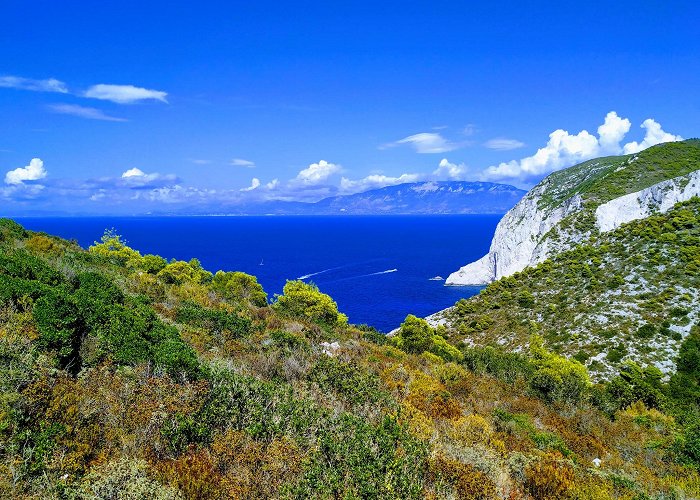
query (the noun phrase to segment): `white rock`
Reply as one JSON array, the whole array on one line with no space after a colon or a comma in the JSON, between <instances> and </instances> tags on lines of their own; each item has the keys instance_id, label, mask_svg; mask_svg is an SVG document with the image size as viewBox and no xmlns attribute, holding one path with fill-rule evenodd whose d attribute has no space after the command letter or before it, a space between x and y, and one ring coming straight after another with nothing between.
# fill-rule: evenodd
<instances>
[{"instance_id":1,"label":"white rock","mask_svg":"<svg viewBox=\"0 0 700 500\"><path fill-rule=\"evenodd\" d=\"M323 353L331 357L335 356L336 352L340 347L340 344L337 342L327 343L329 342L323 342L321 343L322 351Z\"/></svg>"},{"instance_id":2,"label":"white rock","mask_svg":"<svg viewBox=\"0 0 700 500\"><path fill-rule=\"evenodd\" d=\"M546 179L533 189L512 209L499 222L488 254L453 273L446 280L446 285L482 285L537 264L583 240L588 235L568 232L566 242L558 242L544 236L564 218L582 209L582 198L577 195L567 200L560 207L540 209L538 204L542 196L550 187ZM647 217L656 212L666 212L677 203L700 195L700 169L686 175L664 181L643 190L614 199L597 207L595 215L597 226L601 232L610 231L627 222Z\"/></svg>"},{"instance_id":3,"label":"white rock","mask_svg":"<svg viewBox=\"0 0 700 500\"><path fill-rule=\"evenodd\" d=\"M700 195L700 169L687 175L664 181L643 190L617 198L597 207L596 212L597 225L601 232L611 231L628 222L648 217L654 213L663 213L669 211L676 203L687 201L693 197Z\"/></svg>"}]
</instances>

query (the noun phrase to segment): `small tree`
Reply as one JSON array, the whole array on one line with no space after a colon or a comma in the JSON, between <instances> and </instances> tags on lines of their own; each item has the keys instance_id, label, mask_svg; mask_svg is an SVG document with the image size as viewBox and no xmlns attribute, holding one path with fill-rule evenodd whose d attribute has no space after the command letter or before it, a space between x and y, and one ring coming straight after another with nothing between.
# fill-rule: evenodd
<instances>
[{"instance_id":1,"label":"small tree","mask_svg":"<svg viewBox=\"0 0 700 500\"><path fill-rule=\"evenodd\" d=\"M262 286L258 283L256 277L242 272L228 272L218 271L214 276L212 281L211 288L229 300L248 302L259 307L263 307L267 305L267 295L264 291Z\"/></svg>"},{"instance_id":2,"label":"small tree","mask_svg":"<svg viewBox=\"0 0 700 500\"><path fill-rule=\"evenodd\" d=\"M331 326L347 324L347 317L343 314L339 313L336 302L329 296L320 292L317 286L312 283L306 283L302 281L287 281L283 291L283 295L277 297L274 307L283 312L293 315L305 317L313 321Z\"/></svg>"},{"instance_id":3,"label":"small tree","mask_svg":"<svg viewBox=\"0 0 700 500\"><path fill-rule=\"evenodd\" d=\"M407 352L416 354L420 354L426 351L430 351L433 346L433 330L425 320L412 315L408 315L400 327L397 337L398 347Z\"/></svg>"}]
</instances>

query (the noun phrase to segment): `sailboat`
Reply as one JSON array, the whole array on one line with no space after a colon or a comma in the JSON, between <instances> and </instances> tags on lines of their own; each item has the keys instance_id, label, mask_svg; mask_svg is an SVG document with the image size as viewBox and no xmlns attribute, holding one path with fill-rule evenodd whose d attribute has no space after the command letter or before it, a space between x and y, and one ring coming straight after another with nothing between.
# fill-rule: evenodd
<instances>
[{"instance_id":1,"label":"sailboat","mask_svg":"<svg viewBox=\"0 0 700 500\"><path fill-rule=\"evenodd\" d=\"M264 265L263 259L261 259L261 261L259 265L262 266Z\"/></svg>"}]
</instances>

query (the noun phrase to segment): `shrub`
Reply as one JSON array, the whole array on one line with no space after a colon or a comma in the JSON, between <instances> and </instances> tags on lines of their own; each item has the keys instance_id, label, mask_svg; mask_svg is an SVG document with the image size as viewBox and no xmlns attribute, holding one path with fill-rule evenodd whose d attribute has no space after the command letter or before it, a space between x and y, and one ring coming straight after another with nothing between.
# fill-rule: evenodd
<instances>
[{"instance_id":1,"label":"shrub","mask_svg":"<svg viewBox=\"0 0 700 500\"><path fill-rule=\"evenodd\" d=\"M163 257L156 255L148 254L144 255L138 264L138 268L150 274L157 274L167 266L167 261Z\"/></svg>"},{"instance_id":2,"label":"shrub","mask_svg":"<svg viewBox=\"0 0 700 500\"><path fill-rule=\"evenodd\" d=\"M197 259L193 259L189 262L179 261L174 261L168 264L156 274L166 284L175 284L179 285L187 283L194 283L198 284L205 283L211 280L212 276L209 272L204 270Z\"/></svg>"},{"instance_id":3,"label":"shrub","mask_svg":"<svg viewBox=\"0 0 700 500\"><path fill-rule=\"evenodd\" d=\"M329 296L320 292L317 286L311 283L306 283L302 281L287 281L283 289L283 295L277 297L274 307L284 313L294 316L298 316L305 317L312 321L320 323L328 326L347 325L347 317L339 313L336 302Z\"/></svg>"},{"instance_id":4,"label":"shrub","mask_svg":"<svg viewBox=\"0 0 700 500\"><path fill-rule=\"evenodd\" d=\"M376 374L361 369L353 364L343 362L328 356L322 356L313 366L310 372L310 380L323 389L332 390L353 404L377 403L387 396L380 389L380 382Z\"/></svg>"},{"instance_id":5,"label":"shrub","mask_svg":"<svg viewBox=\"0 0 700 500\"><path fill-rule=\"evenodd\" d=\"M530 361L527 357L521 354L513 352L506 352L500 347L486 346L488 347L476 347L463 350L464 359L462 364L475 373L480 374L487 373L507 382L511 383L515 382L518 378L522 378L526 379L530 378L535 369L534 365Z\"/></svg>"},{"instance_id":6,"label":"shrub","mask_svg":"<svg viewBox=\"0 0 700 500\"><path fill-rule=\"evenodd\" d=\"M224 334L228 337L233 338L242 338L248 335L250 331L250 320L241 317L236 314L227 311L207 309L193 302L186 302L177 310L176 317L176 321L187 324L206 329L217 334Z\"/></svg>"},{"instance_id":7,"label":"shrub","mask_svg":"<svg viewBox=\"0 0 700 500\"><path fill-rule=\"evenodd\" d=\"M457 498L468 500L490 500L498 497L498 491L493 481L485 474L472 466L441 455L437 455L429 460L429 476L432 482L441 481L446 482L452 486L457 494Z\"/></svg>"},{"instance_id":8,"label":"shrub","mask_svg":"<svg viewBox=\"0 0 700 500\"><path fill-rule=\"evenodd\" d=\"M425 351L430 351L433 346L433 330L425 320L412 315L408 315L402 324L395 338L399 348L409 353L419 354Z\"/></svg>"},{"instance_id":9,"label":"shrub","mask_svg":"<svg viewBox=\"0 0 700 500\"><path fill-rule=\"evenodd\" d=\"M409 499L422 497L426 453L424 445L414 438L394 418L386 417L376 426L352 415L343 414L329 427L322 429L318 441L318 448L310 457L299 482L291 491L293 498L396 498Z\"/></svg>"},{"instance_id":10,"label":"shrub","mask_svg":"<svg viewBox=\"0 0 700 500\"><path fill-rule=\"evenodd\" d=\"M27 235L27 231L20 225L14 221L10 219L6 218L0 218L0 243L6 241L25 238Z\"/></svg>"},{"instance_id":11,"label":"shrub","mask_svg":"<svg viewBox=\"0 0 700 500\"><path fill-rule=\"evenodd\" d=\"M590 384L586 368L576 360L571 360L548 351L543 346L543 339L538 336L532 336L530 344L530 352L536 368L530 382L531 388L539 395L548 401L554 401L575 402L579 401Z\"/></svg>"},{"instance_id":12,"label":"shrub","mask_svg":"<svg viewBox=\"0 0 700 500\"><path fill-rule=\"evenodd\" d=\"M566 462L562 460L558 454L547 454L526 469L526 477L525 486L529 493L535 498L545 500L558 500L565 497L575 484L575 476L573 468Z\"/></svg>"},{"instance_id":13,"label":"shrub","mask_svg":"<svg viewBox=\"0 0 700 500\"><path fill-rule=\"evenodd\" d=\"M214 276L211 284L211 288L222 295L226 299L238 302L249 303L259 307L263 307L267 305L267 295L255 277L242 272L228 272L218 271Z\"/></svg>"},{"instance_id":14,"label":"shrub","mask_svg":"<svg viewBox=\"0 0 700 500\"><path fill-rule=\"evenodd\" d=\"M112 228L105 231L101 239L100 243L96 242L87 250L96 255L106 258L119 265L125 265L130 261L140 262L141 256L139 252L127 246L120 235Z\"/></svg>"},{"instance_id":15,"label":"shrub","mask_svg":"<svg viewBox=\"0 0 700 500\"><path fill-rule=\"evenodd\" d=\"M432 339L433 343L430 348L430 352L440 357L446 361L451 361L458 362L462 361L463 357L462 353L457 348L450 344L442 337L434 334Z\"/></svg>"},{"instance_id":16,"label":"shrub","mask_svg":"<svg viewBox=\"0 0 700 500\"><path fill-rule=\"evenodd\" d=\"M82 481L80 485L74 493L75 498L83 500L114 499L120 498L127 499L146 498L156 500L174 500L180 497L177 491L165 485L161 484L149 476L149 469L145 460L123 457L92 468Z\"/></svg>"},{"instance_id":17,"label":"shrub","mask_svg":"<svg viewBox=\"0 0 700 500\"><path fill-rule=\"evenodd\" d=\"M78 352L84 331L84 326L76 302L64 289L57 288L50 290L36 301L33 308L33 313L39 333L39 345L46 349L55 350L63 366L76 361Z\"/></svg>"}]
</instances>

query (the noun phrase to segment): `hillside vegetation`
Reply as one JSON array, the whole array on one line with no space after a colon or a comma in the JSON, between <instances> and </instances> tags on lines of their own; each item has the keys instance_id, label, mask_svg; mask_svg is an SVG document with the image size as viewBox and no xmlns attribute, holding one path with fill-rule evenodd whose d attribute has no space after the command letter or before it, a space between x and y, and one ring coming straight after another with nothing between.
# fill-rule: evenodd
<instances>
[{"instance_id":1,"label":"hillside vegetation","mask_svg":"<svg viewBox=\"0 0 700 500\"><path fill-rule=\"evenodd\" d=\"M534 334L520 353L450 341L454 333L409 315L396 336L388 339L369 327L350 325L333 300L312 285L289 281L282 296L269 299L254 277L239 272L208 272L196 261L170 261L129 248L114 231L87 250L49 235L29 232L6 218L0 223L0 497L49 498L333 498L598 499L695 498L700 496L700 368L700 329L685 327L676 372L666 384L657 369L626 363L609 382L593 384L584 365L545 348L553 344L544 326L531 326L530 315L541 306L538 294L516 281L515 308L505 301L505 282L497 282L473 302L484 317L510 308L517 321L498 320L502 337L521 334L524 323ZM683 241L697 234L698 209L696 201L674 211L679 226L672 234ZM606 284L613 278L594 266L590 271ZM650 225L646 239L656 246L658 227ZM585 271L570 268L572 284ZM601 256L616 254L601 248Z\"/></svg>"},{"instance_id":2,"label":"hillside vegetation","mask_svg":"<svg viewBox=\"0 0 700 500\"><path fill-rule=\"evenodd\" d=\"M549 348L585 363L596 377L610 377L627 360L656 366L667 374L673 371L675 358L683 340L700 320L700 198L694 198L688 202L679 204L670 211L626 224L614 231L597 236L538 265L492 283L477 297L457 303L455 307L437 315L432 319L446 323L449 339L455 342L464 340L476 344L497 344L509 349L522 350L533 332L543 336Z\"/></svg>"},{"instance_id":3,"label":"hillside vegetation","mask_svg":"<svg viewBox=\"0 0 700 500\"><path fill-rule=\"evenodd\" d=\"M690 139L684 141L664 143L649 148L641 152L629 155L598 158L584 162L578 165L552 173L541 184L546 186L545 194L540 201L540 208L554 207L577 195L582 197L585 203L591 208L624 195L642 190L665 180L685 175L700 168L700 139Z\"/></svg>"}]
</instances>

